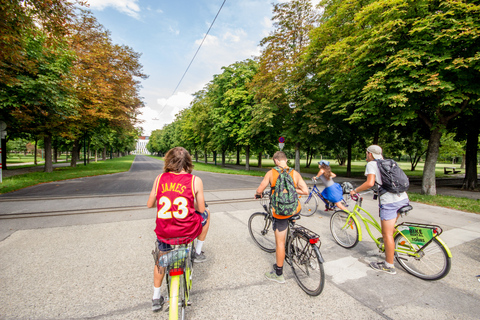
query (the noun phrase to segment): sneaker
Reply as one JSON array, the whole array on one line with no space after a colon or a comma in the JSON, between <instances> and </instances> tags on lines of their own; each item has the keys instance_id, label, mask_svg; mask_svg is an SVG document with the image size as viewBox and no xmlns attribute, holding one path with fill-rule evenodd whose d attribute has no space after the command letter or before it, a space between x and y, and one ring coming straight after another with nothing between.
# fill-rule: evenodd
<instances>
[{"instance_id":1,"label":"sneaker","mask_svg":"<svg viewBox=\"0 0 480 320\"><path fill-rule=\"evenodd\" d=\"M390 267L390 268L386 266L385 261L380 261L382 262L371 262L370 265L371 268L377 271L382 271L391 274L396 274L396 270L395 267Z\"/></svg>"},{"instance_id":2,"label":"sneaker","mask_svg":"<svg viewBox=\"0 0 480 320\"><path fill-rule=\"evenodd\" d=\"M265 273L265 277L269 280L274 281L280 283L285 283L285 279L283 274L279 276L276 274L275 270L270 271L272 272L267 272Z\"/></svg>"},{"instance_id":3,"label":"sneaker","mask_svg":"<svg viewBox=\"0 0 480 320\"><path fill-rule=\"evenodd\" d=\"M158 299L153 299L152 302L152 311L155 312L161 311L163 307L165 301L163 296L162 296Z\"/></svg>"},{"instance_id":4,"label":"sneaker","mask_svg":"<svg viewBox=\"0 0 480 320\"><path fill-rule=\"evenodd\" d=\"M193 262L198 263L205 262L207 260L206 256L205 256L203 251L202 250L201 254L197 254L195 251L193 254Z\"/></svg>"}]
</instances>

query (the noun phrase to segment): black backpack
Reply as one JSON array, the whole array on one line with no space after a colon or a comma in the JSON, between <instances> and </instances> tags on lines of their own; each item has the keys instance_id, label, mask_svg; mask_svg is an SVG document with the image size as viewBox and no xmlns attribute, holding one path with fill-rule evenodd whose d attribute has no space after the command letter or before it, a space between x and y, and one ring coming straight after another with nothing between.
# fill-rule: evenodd
<instances>
[{"instance_id":1,"label":"black backpack","mask_svg":"<svg viewBox=\"0 0 480 320\"><path fill-rule=\"evenodd\" d=\"M387 192L399 194L399 193L407 191L409 187L409 179L403 171L394 160L390 159L374 159L377 163L379 171L381 176L382 184L379 188L379 194L382 195Z\"/></svg>"}]
</instances>

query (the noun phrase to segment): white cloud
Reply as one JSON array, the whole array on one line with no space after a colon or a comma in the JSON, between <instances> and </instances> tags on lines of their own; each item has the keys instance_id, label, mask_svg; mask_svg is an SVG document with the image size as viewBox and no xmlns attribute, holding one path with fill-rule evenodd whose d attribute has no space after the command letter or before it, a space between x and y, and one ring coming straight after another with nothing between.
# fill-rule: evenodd
<instances>
[{"instance_id":1,"label":"white cloud","mask_svg":"<svg viewBox=\"0 0 480 320\"><path fill-rule=\"evenodd\" d=\"M86 0L92 9L103 10L108 7L113 7L119 11L125 13L130 16L136 19L139 19L139 15L140 9L137 4L138 0Z\"/></svg>"},{"instance_id":2,"label":"white cloud","mask_svg":"<svg viewBox=\"0 0 480 320\"><path fill-rule=\"evenodd\" d=\"M180 31L177 29L175 29L171 26L168 27L168 28L170 32L176 35L179 35Z\"/></svg>"}]
</instances>

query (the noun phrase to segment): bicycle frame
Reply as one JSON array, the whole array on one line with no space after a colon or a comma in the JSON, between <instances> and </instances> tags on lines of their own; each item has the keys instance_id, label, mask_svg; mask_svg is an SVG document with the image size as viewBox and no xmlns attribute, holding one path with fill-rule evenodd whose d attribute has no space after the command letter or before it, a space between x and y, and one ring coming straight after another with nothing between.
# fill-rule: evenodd
<instances>
[{"instance_id":1,"label":"bicycle frame","mask_svg":"<svg viewBox=\"0 0 480 320\"><path fill-rule=\"evenodd\" d=\"M384 244L378 240L381 238L375 238L370 229L369 224L373 226L382 235L382 230L381 226L368 211L361 207L362 198L359 198L351 212L348 212L349 216L343 228L346 228L349 223L350 218L353 220L357 227L359 237L359 241L362 241L362 231L357 216L362 220L369 235L380 250L384 251ZM409 234L402 232L404 230L411 230L410 227L428 229L432 230L433 235L414 253L419 254L425 248L436 238L446 250L449 257L452 257L451 252L445 242L438 237L443 231L439 226L426 224L404 222L395 226L395 231L392 238L395 238L397 234L401 234L412 246L412 242ZM411 253L411 250L406 251L395 249L396 252L407 253ZM368 215L368 218L362 216L361 211Z\"/></svg>"},{"instance_id":2,"label":"bicycle frame","mask_svg":"<svg viewBox=\"0 0 480 320\"><path fill-rule=\"evenodd\" d=\"M191 251L193 250L193 244L184 244L182 245L176 245L171 253L178 251L183 248L187 248L187 254L182 258L169 264L166 268L166 276L167 288L169 299L169 306L177 306L176 311L172 312L172 308L169 308L169 320L177 320L179 317L178 313L179 299L184 293L185 300L183 303L187 306L189 300L190 292L192 285ZM182 280L185 285L182 287Z\"/></svg>"}]
</instances>

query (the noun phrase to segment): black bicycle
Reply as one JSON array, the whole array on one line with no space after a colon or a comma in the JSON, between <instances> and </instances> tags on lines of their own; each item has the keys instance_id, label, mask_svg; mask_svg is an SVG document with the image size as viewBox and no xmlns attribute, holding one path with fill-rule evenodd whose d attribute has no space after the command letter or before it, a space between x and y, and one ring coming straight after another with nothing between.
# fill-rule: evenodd
<instances>
[{"instance_id":1,"label":"black bicycle","mask_svg":"<svg viewBox=\"0 0 480 320\"><path fill-rule=\"evenodd\" d=\"M324 260L320 252L320 248L321 242L318 234L300 225L296 224L296 220L300 219L300 215L296 214L289 218L289 226L286 239L286 255L285 260L291 267L298 285L308 294L312 296L317 296L322 292L325 282L325 277L323 264ZM248 226L250 234L255 243L263 250L270 253L275 252L276 248L274 232L272 226L273 222L273 218L271 210L270 192L266 191L261 199L261 203L265 211L253 213L249 219Z\"/></svg>"}]
</instances>

